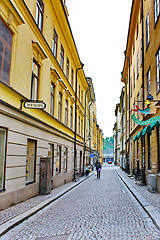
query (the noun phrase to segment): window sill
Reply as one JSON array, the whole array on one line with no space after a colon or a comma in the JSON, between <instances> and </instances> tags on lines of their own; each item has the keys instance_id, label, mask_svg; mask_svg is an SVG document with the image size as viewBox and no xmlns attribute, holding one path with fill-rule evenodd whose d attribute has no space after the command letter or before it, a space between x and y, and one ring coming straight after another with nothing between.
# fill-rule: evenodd
<instances>
[{"instance_id":1,"label":"window sill","mask_svg":"<svg viewBox=\"0 0 160 240\"><path fill-rule=\"evenodd\" d=\"M27 182L26 185L26 186L32 184L36 182L35 180L31 182Z\"/></svg>"},{"instance_id":2,"label":"window sill","mask_svg":"<svg viewBox=\"0 0 160 240\"><path fill-rule=\"evenodd\" d=\"M7 190L5 189L0 189L0 192L5 192Z\"/></svg>"}]
</instances>

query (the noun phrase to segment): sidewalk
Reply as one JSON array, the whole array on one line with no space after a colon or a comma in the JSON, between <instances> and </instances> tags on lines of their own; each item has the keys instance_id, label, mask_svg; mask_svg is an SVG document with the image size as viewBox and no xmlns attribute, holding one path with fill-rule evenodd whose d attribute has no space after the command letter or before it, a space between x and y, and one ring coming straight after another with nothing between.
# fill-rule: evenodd
<instances>
[{"instance_id":1,"label":"sidewalk","mask_svg":"<svg viewBox=\"0 0 160 240\"><path fill-rule=\"evenodd\" d=\"M78 185L86 180L90 177L96 173L94 171L90 173L88 177L84 176L77 180L77 182L71 182L66 184L51 191L51 193L47 195L39 195L27 200L23 202L10 207L4 210L0 211L0 237L8 231L26 219L33 215L37 212L42 209L68 192Z\"/></svg>"},{"instance_id":2,"label":"sidewalk","mask_svg":"<svg viewBox=\"0 0 160 240\"><path fill-rule=\"evenodd\" d=\"M125 172L120 169L117 169L116 172L117 174L127 187L134 196L136 198L143 208L148 214L158 228L160 229L160 194L158 193L152 193L147 190L147 186L139 186L135 184L135 179L133 178L128 177L128 176Z\"/></svg>"}]
</instances>

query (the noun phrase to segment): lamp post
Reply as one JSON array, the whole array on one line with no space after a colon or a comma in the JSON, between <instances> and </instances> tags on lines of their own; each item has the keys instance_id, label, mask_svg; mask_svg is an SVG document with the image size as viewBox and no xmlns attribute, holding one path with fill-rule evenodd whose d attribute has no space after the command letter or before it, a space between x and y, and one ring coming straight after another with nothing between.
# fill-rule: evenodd
<instances>
[{"instance_id":1,"label":"lamp post","mask_svg":"<svg viewBox=\"0 0 160 240\"><path fill-rule=\"evenodd\" d=\"M77 108L76 110L77 106L77 72L82 69L83 69L84 64L82 63L81 62L81 67L76 69L76 77L75 81L76 79L75 88L75 122L74 137L74 181L76 181L76 143L77 127Z\"/></svg>"}]
</instances>

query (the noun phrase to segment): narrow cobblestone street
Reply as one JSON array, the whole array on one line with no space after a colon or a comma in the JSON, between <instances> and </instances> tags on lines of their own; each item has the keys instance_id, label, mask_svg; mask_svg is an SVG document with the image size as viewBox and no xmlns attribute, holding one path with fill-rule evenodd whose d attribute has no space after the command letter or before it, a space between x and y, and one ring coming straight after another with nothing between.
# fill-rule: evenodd
<instances>
[{"instance_id":1,"label":"narrow cobblestone street","mask_svg":"<svg viewBox=\"0 0 160 240\"><path fill-rule=\"evenodd\" d=\"M69 240L73 239L98 239L111 240L115 239L120 240L130 239L145 240L143 239L151 240L160 239L160 232L146 213L122 182L115 172L116 167L108 165L102 169L101 177L100 181L96 179L96 175L94 175L84 182L66 194L58 200L51 204L35 215L22 223L1 237L2 240L9 240L42 239L48 239L52 240L65 239Z\"/></svg>"}]
</instances>

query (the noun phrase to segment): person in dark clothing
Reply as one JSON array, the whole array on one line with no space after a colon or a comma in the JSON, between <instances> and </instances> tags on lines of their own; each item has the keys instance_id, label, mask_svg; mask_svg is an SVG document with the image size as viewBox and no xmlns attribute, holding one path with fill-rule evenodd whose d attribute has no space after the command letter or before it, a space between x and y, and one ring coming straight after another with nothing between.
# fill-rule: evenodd
<instances>
[{"instance_id":1,"label":"person in dark clothing","mask_svg":"<svg viewBox=\"0 0 160 240\"><path fill-rule=\"evenodd\" d=\"M96 166L97 174L97 179L100 179L101 165L99 161Z\"/></svg>"}]
</instances>

